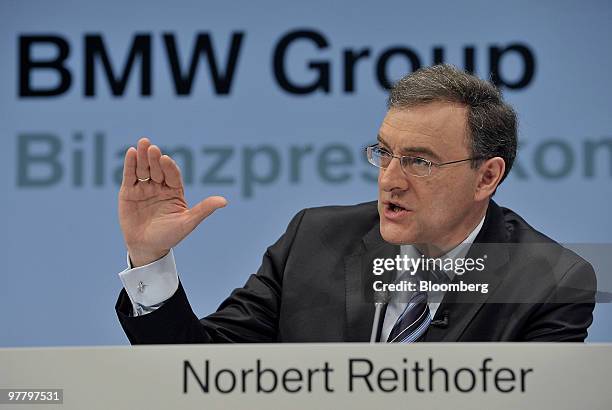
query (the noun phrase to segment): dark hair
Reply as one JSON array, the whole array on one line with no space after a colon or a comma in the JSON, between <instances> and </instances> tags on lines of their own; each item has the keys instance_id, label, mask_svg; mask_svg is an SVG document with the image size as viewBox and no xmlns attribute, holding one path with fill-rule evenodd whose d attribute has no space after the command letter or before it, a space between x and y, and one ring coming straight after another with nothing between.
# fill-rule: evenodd
<instances>
[{"instance_id":1,"label":"dark hair","mask_svg":"<svg viewBox=\"0 0 612 410\"><path fill-rule=\"evenodd\" d=\"M506 166L502 181L506 178L513 164L517 149L517 116L512 107L503 101L500 91L492 84L466 72L462 71L451 65L445 64L422 68L402 78L391 87L386 107L398 109L425 104L437 101L444 101L462 104L468 108L468 124L471 141L472 156L487 159L500 156L504 161ZM481 161L472 161L472 167L476 168L483 162Z\"/></svg>"}]
</instances>

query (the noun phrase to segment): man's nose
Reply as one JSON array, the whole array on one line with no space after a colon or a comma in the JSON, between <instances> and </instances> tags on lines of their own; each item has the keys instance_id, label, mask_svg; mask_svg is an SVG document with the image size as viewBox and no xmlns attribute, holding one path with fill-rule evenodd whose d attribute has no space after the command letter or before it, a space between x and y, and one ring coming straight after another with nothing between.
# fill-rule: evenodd
<instances>
[{"instance_id":1,"label":"man's nose","mask_svg":"<svg viewBox=\"0 0 612 410\"><path fill-rule=\"evenodd\" d=\"M379 178L379 187L383 190L389 192L395 190L406 190L409 186L408 178L402 169L400 159L398 158L392 158L387 168L381 168Z\"/></svg>"}]
</instances>

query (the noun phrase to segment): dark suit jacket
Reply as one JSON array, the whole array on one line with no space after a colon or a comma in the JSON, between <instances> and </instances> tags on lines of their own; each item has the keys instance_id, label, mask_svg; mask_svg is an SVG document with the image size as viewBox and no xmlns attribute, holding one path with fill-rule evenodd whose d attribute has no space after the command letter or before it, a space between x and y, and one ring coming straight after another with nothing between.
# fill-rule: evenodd
<instances>
[{"instance_id":1,"label":"dark suit jacket","mask_svg":"<svg viewBox=\"0 0 612 410\"><path fill-rule=\"evenodd\" d=\"M352 206L323 207L303 210L293 218L283 236L267 250L257 273L249 277L244 287L234 290L213 314L199 320L193 312L182 287L161 307L152 313L138 317L130 316L131 304L125 290L121 292L116 307L119 320L132 344L235 342L363 342L369 340L373 317L371 261L373 257L392 256L399 252L399 247L386 243L380 235L376 201ZM472 257L487 255L486 270L453 278L476 283L489 283L489 292L485 294L446 293L423 340L432 341L583 341L591 324L594 305L595 275L590 264L532 228L517 214L491 201L481 230L467 256Z\"/></svg>"}]
</instances>

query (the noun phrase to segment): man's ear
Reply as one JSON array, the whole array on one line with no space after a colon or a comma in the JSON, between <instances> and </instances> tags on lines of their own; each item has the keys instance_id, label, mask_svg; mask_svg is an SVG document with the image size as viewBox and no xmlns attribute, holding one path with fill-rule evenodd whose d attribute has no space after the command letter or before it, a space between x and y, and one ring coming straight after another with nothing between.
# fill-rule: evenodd
<instances>
[{"instance_id":1,"label":"man's ear","mask_svg":"<svg viewBox=\"0 0 612 410\"><path fill-rule=\"evenodd\" d=\"M495 157L488 159L481 164L477 171L477 183L475 191L475 200L480 201L484 200L492 196L501 181L505 171L505 161L500 157Z\"/></svg>"}]
</instances>

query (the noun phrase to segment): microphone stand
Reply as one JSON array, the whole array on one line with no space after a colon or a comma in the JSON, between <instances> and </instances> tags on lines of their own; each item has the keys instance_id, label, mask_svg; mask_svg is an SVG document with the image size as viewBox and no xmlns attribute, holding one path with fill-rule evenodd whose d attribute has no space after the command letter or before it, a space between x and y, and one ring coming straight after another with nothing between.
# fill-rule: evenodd
<instances>
[{"instance_id":1,"label":"microphone stand","mask_svg":"<svg viewBox=\"0 0 612 410\"><path fill-rule=\"evenodd\" d=\"M374 317L371 330L370 343L375 343L379 341L381 334L384 321L384 313L386 309L388 301L388 296L386 292L375 292L374 297L374 304L375 308Z\"/></svg>"}]
</instances>

